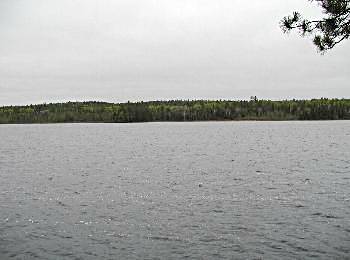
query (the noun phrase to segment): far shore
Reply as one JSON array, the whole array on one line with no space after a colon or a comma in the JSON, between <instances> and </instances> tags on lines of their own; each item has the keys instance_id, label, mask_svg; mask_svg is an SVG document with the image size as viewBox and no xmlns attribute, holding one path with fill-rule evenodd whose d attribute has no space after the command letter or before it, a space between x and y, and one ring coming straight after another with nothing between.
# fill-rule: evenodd
<instances>
[{"instance_id":1,"label":"far shore","mask_svg":"<svg viewBox=\"0 0 350 260\"><path fill-rule=\"evenodd\" d=\"M248 101L244 100L240 101L218 100L214 101L210 100L181 100L140 102L112 103L91 101L42 104L22 106L6 106L0 107L0 124L42 124L65 123L134 123L157 122L224 122L247 121L310 121L333 120L350 120L350 99L329 99L325 98L306 100L283 100L279 101L261 100L253 97Z\"/></svg>"}]
</instances>

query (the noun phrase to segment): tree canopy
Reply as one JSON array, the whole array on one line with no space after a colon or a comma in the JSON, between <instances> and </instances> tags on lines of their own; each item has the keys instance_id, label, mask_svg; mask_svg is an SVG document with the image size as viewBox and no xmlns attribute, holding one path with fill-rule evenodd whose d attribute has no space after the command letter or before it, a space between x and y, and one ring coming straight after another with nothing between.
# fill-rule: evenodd
<instances>
[{"instance_id":1,"label":"tree canopy","mask_svg":"<svg viewBox=\"0 0 350 260\"><path fill-rule=\"evenodd\" d=\"M12 106L0 107L0 124L5 123L54 123L77 122L106 122L125 123L132 122L173 121L199 121L222 120L333 120L350 119L350 99L324 99L302 100L286 100L280 101L262 100L252 97L250 101L234 101L222 100L218 101L202 100L198 100L190 101L182 100L117 103L119 104L100 102L75 102L21 106Z\"/></svg>"},{"instance_id":2,"label":"tree canopy","mask_svg":"<svg viewBox=\"0 0 350 260\"><path fill-rule=\"evenodd\" d=\"M292 15L284 17L281 22L281 27L284 32L288 32L294 29L298 30L302 36L312 36L314 44L317 46L318 50L322 53L333 48L336 45L349 38L350 32L350 0L308 0L311 2L316 2L323 10L325 17L321 19L312 20L306 19L298 12L294 12Z\"/></svg>"}]
</instances>

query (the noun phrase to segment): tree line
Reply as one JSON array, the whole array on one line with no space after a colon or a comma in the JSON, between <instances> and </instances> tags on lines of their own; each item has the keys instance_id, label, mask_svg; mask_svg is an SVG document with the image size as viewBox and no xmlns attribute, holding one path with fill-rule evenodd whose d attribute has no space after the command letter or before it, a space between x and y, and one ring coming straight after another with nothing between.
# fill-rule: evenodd
<instances>
[{"instance_id":1,"label":"tree line","mask_svg":"<svg viewBox=\"0 0 350 260\"><path fill-rule=\"evenodd\" d=\"M172 121L199 121L222 120L346 120L350 120L350 99L330 99L294 100L275 101L267 100L258 100L255 96L249 101L233 101L221 100L217 101L203 100L181 100L161 101L139 102L116 103L97 102L93 101L85 102L78 102L56 103L21 106L8 106L0 107L0 123L4 124L13 123L53 123L86 122L122 123L135 122Z\"/></svg>"}]
</instances>

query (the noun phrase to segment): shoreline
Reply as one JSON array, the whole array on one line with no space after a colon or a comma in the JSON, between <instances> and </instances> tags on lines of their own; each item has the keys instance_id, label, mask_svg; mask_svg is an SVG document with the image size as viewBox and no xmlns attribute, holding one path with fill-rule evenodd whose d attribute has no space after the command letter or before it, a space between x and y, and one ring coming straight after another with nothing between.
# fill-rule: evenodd
<instances>
[{"instance_id":1,"label":"shoreline","mask_svg":"<svg viewBox=\"0 0 350 260\"><path fill-rule=\"evenodd\" d=\"M306 100L285 100L281 101L259 100L255 97L248 101L244 100L240 101L218 100L214 101L208 100L181 100L116 103L96 102L98 101L76 102L56 103L21 106L10 106L0 107L0 124L41 124L64 123L134 123L157 122L214 122L237 121L313 121L336 120L350 120L350 99L326 99L326 98Z\"/></svg>"},{"instance_id":2,"label":"shoreline","mask_svg":"<svg viewBox=\"0 0 350 260\"><path fill-rule=\"evenodd\" d=\"M278 122L345 122L350 121L350 119L337 119L331 120L333 119L317 120L297 120L299 119L293 120L252 120L246 119L248 120L207 120L185 121L158 121L136 122L44 122L38 123L40 122L34 123L0 123L0 127L2 125L48 125L71 124L77 124L75 125L82 124L118 124L122 125L131 124L142 124L163 123L175 123L173 124L180 123L228 123L257 122L271 122L269 123Z\"/></svg>"}]
</instances>

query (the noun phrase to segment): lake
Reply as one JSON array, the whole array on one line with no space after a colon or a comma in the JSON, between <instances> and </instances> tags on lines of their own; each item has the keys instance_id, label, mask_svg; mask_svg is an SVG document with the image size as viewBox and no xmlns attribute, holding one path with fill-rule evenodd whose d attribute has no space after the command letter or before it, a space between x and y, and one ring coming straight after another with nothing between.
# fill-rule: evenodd
<instances>
[{"instance_id":1,"label":"lake","mask_svg":"<svg viewBox=\"0 0 350 260\"><path fill-rule=\"evenodd\" d=\"M297 122L222 122L113 124L0 125L0 259L246 259L350 259L350 121L319 121Z\"/></svg>"}]
</instances>

